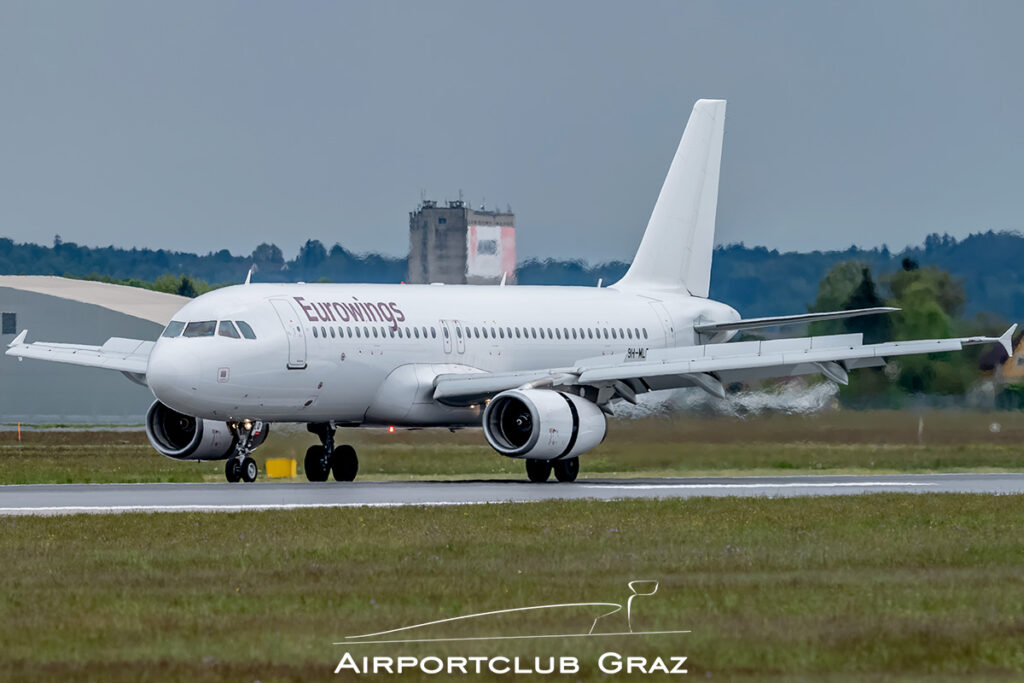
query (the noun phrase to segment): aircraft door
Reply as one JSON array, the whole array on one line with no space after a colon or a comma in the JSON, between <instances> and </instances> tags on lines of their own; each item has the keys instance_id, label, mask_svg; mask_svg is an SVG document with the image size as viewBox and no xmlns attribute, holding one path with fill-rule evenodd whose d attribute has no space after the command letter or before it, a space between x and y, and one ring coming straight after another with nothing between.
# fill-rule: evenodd
<instances>
[{"instance_id":1,"label":"aircraft door","mask_svg":"<svg viewBox=\"0 0 1024 683\"><path fill-rule=\"evenodd\" d=\"M306 356L306 342L303 328L293 304L288 299L271 299L270 302L273 306L280 320L285 331L288 344L288 359L287 368L292 369L303 369L307 367Z\"/></svg>"},{"instance_id":2,"label":"aircraft door","mask_svg":"<svg viewBox=\"0 0 1024 683\"><path fill-rule=\"evenodd\" d=\"M662 325L665 337L665 342L667 346L675 346L675 331L672 318L665 306L659 302L651 302L651 306L654 310L658 318Z\"/></svg>"},{"instance_id":3,"label":"aircraft door","mask_svg":"<svg viewBox=\"0 0 1024 683\"><path fill-rule=\"evenodd\" d=\"M452 333L447 320L440 320L441 335L443 342L444 354L452 354Z\"/></svg>"},{"instance_id":4,"label":"aircraft door","mask_svg":"<svg viewBox=\"0 0 1024 683\"><path fill-rule=\"evenodd\" d=\"M454 321L457 353L461 354L465 354L465 344L464 331L461 325L456 321Z\"/></svg>"}]
</instances>

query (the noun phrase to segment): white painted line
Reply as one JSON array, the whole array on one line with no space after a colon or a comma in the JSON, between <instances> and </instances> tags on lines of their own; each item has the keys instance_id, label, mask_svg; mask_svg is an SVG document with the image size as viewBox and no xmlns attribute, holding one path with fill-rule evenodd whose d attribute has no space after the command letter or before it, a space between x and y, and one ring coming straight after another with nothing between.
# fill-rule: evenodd
<instances>
[{"instance_id":1,"label":"white painted line","mask_svg":"<svg viewBox=\"0 0 1024 683\"><path fill-rule=\"evenodd\" d=\"M328 508L371 507L438 506L472 505L487 504L493 501L431 501L429 502L393 502L284 504L264 503L224 505L197 504L152 505L94 506L82 506L0 507L0 515L25 514L65 514L98 513L151 512L231 512ZM529 501L494 501L499 503L510 502L531 502Z\"/></svg>"},{"instance_id":2,"label":"white painted line","mask_svg":"<svg viewBox=\"0 0 1024 683\"><path fill-rule=\"evenodd\" d=\"M649 490L656 489L759 489L782 488L823 488L846 487L856 488L871 487L881 487L938 486L938 483L928 482L809 482L804 483L796 482L788 483L763 483L741 484L737 483L721 484L582 484L578 487L597 489Z\"/></svg>"}]
</instances>

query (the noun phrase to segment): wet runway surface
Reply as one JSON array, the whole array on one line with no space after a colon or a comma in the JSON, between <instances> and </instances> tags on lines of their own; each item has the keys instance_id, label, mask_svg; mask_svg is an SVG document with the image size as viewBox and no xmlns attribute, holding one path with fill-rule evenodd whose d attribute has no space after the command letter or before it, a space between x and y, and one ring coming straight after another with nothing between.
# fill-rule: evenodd
<instances>
[{"instance_id":1,"label":"wet runway surface","mask_svg":"<svg viewBox=\"0 0 1024 683\"><path fill-rule=\"evenodd\" d=\"M726 477L627 479L583 478L572 484L555 483L535 484L517 480L313 483L306 482L200 483L14 485L0 486L0 515L42 515L132 512L233 511L341 507L478 504L566 499L687 498L704 496L787 497L902 492L921 493L952 492L995 494L1024 494L1024 473L965 474L863 475L766 477Z\"/></svg>"}]
</instances>

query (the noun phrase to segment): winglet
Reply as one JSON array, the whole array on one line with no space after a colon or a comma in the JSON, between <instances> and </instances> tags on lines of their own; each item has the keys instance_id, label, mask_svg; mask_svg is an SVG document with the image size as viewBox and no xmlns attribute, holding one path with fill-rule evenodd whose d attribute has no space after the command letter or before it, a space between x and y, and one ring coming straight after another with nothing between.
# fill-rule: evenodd
<instances>
[{"instance_id":1,"label":"winglet","mask_svg":"<svg viewBox=\"0 0 1024 683\"><path fill-rule=\"evenodd\" d=\"M1017 324L1012 324L1009 329L999 337L999 342L1007 352L1007 355L1012 357L1014 352L1012 344L1012 338L1017 328Z\"/></svg>"},{"instance_id":2,"label":"winglet","mask_svg":"<svg viewBox=\"0 0 1024 683\"><path fill-rule=\"evenodd\" d=\"M23 329L21 333L16 336L8 345L9 349L23 344L27 336L27 329Z\"/></svg>"}]
</instances>

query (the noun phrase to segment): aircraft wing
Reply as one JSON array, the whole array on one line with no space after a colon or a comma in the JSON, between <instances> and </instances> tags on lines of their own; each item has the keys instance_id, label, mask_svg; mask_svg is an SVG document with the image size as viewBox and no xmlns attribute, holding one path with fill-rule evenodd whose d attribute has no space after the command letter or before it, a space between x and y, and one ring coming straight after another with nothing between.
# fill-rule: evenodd
<instances>
[{"instance_id":1,"label":"aircraft wing","mask_svg":"<svg viewBox=\"0 0 1024 683\"><path fill-rule=\"evenodd\" d=\"M618 395L633 403L637 394L648 391L697 386L714 395L724 397L724 386L732 382L820 373L834 381L846 384L848 370L885 365L886 357L957 351L968 345L994 343L1010 346L1015 324L1000 337L973 337L889 342L864 345L861 334L836 335L703 345L668 349L634 350L615 356L601 356L580 360L573 367L529 372L440 375L435 379L434 399L452 405L467 405L509 389L525 386L588 386L597 389L600 404Z\"/></svg>"},{"instance_id":2,"label":"aircraft wing","mask_svg":"<svg viewBox=\"0 0 1024 683\"><path fill-rule=\"evenodd\" d=\"M51 361L120 371L137 383L143 384L150 353L156 342L114 337L100 346L39 342L26 343L27 330L23 330L9 345L6 354L10 356Z\"/></svg>"}]
</instances>

